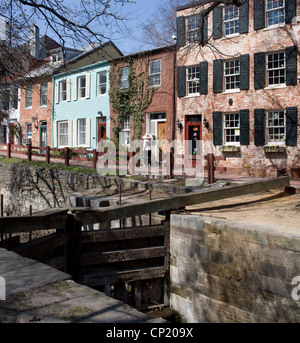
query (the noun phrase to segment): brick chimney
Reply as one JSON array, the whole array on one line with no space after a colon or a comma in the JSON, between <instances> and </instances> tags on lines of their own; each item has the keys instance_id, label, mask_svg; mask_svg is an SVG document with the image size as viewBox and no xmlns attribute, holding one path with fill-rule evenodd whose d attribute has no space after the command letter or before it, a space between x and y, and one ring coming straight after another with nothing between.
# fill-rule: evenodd
<instances>
[{"instance_id":1,"label":"brick chimney","mask_svg":"<svg viewBox=\"0 0 300 343\"><path fill-rule=\"evenodd\" d=\"M35 25L34 24L31 26L30 33L30 54L33 58L38 59L39 59L39 28Z\"/></svg>"}]
</instances>

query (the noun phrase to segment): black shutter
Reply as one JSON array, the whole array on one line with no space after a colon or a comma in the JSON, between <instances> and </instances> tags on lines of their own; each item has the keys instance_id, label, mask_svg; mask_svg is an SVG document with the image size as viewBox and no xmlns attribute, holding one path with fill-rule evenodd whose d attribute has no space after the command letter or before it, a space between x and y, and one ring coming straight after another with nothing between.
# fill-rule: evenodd
<instances>
[{"instance_id":1,"label":"black shutter","mask_svg":"<svg viewBox=\"0 0 300 343\"><path fill-rule=\"evenodd\" d=\"M297 107L290 107L286 109L286 145L289 146L297 146L297 130L298 116L298 112Z\"/></svg>"},{"instance_id":2,"label":"black shutter","mask_svg":"<svg viewBox=\"0 0 300 343\"><path fill-rule=\"evenodd\" d=\"M248 33L249 23L249 0L247 0L239 9L239 34Z\"/></svg>"},{"instance_id":3,"label":"black shutter","mask_svg":"<svg viewBox=\"0 0 300 343\"><path fill-rule=\"evenodd\" d=\"M201 62L199 67L200 69L200 94L207 94L208 90L208 62L206 61L202 61L204 62Z\"/></svg>"},{"instance_id":4,"label":"black shutter","mask_svg":"<svg viewBox=\"0 0 300 343\"><path fill-rule=\"evenodd\" d=\"M245 109L247 110L240 110L240 144L243 145L249 145L250 143L250 138L249 133L250 135L249 129L250 131L249 124L249 110Z\"/></svg>"},{"instance_id":5,"label":"black shutter","mask_svg":"<svg viewBox=\"0 0 300 343\"><path fill-rule=\"evenodd\" d=\"M243 90L248 90L249 88L249 62L250 58L249 54L245 54L240 56L240 89Z\"/></svg>"},{"instance_id":6,"label":"black shutter","mask_svg":"<svg viewBox=\"0 0 300 343\"><path fill-rule=\"evenodd\" d=\"M207 17L203 18L201 15L201 21L203 21L203 33L204 39L203 37L203 42L206 43L208 42L208 19ZM202 38L200 31L200 42Z\"/></svg>"},{"instance_id":7,"label":"black shutter","mask_svg":"<svg viewBox=\"0 0 300 343\"><path fill-rule=\"evenodd\" d=\"M263 29L264 27L264 16L265 18L264 11L265 13L264 6L264 0L254 0L254 5L253 3L254 9L254 29L256 30Z\"/></svg>"},{"instance_id":8,"label":"black shutter","mask_svg":"<svg viewBox=\"0 0 300 343\"><path fill-rule=\"evenodd\" d=\"M213 61L213 92L216 93L221 93L223 88L222 86L223 66L223 61L222 59L218 59Z\"/></svg>"},{"instance_id":9,"label":"black shutter","mask_svg":"<svg viewBox=\"0 0 300 343\"><path fill-rule=\"evenodd\" d=\"M254 113L255 115L254 121L255 133L255 145L260 146L266 145L265 144L265 113L264 109L255 109Z\"/></svg>"},{"instance_id":10,"label":"black shutter","mask_svg":"<svg viewBox=\"0 0 300 343\"><path fill-rule=\"evenodd\" d=\"M213 112L213 142L215 146L220 145L222 145L223 142L222 137L222 112Z\"/></svg>"},{"instance_id":11,"label":"black shutter","mask_svg":"<svg viewBox=\"0 0 300 343\"><path fill-rule=\"evenodd\" d=\"M291 23L293 18L296 17L296 0L285 0L285 22L287 23Z\"/></svg>"},{"instance_id":12,"label":"black shutter","mask_svg":"<svg viewBox=\"0 0 300 343\"><path fill-rule=\"evenodd\" d=\"M177 46L179 47L183 47L185 44L185 27L184 22L185 24L185 20L184 16L179 16L181 17L177 17L176 21L177 27Z\"/></svg>"},{"instance_id":13,"label":"black shutter","mask_svg":"<svg viewBox=\"0 0 300 343\"><path fill-rule=\"evenodd\" d=\"M261 89L265 87L265 54L264 52L254 53L254 88L257 89Z\"/></svg>"},{"instance_id":14,"label":"black shutter","mask_svg":"<svg viewBox=\"0 0 300 343\"><path fill-rule=\"evenodd\" d=\"M178 97L184 97L186 94L186 68L183 66L181 66L177 68L177 75L178 93Z\"/></svg>"},{"instance_id":15,"label":"black shutter","mask_svg":"<svg viewBox=\"0 0 300 343\"><path fill-rule=\"evenodd\" d=\"M220 5L213 9L213 37L214 39L218 39L222 37L222 8Z\"/></svg>"},{"instance_id":16,"label":"black shutter","mask_svg":"<svg viewBox=\"0 0 300 343\"><path fill-rule=\"evenodd\" d=\"M293 47L287 47L286 50L286 84L289 85L297 85L297 47L295 46L291 46Z\"/></svg>"}]
</instances>

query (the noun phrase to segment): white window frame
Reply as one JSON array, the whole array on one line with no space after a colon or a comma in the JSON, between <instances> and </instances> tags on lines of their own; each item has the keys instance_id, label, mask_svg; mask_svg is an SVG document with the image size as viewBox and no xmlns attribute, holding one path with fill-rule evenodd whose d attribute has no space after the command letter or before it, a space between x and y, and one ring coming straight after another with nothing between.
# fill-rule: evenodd
<instances>
[{"instance_id":1,"label":"white window frame","mask_svg":"<svg viewBox=\"0 0 300 343\"><path fill-rule=\"evenodd\" d=\"M225 145L231 145L240 146L240 113L238 112L233 112L231 113L224 113L223 116L223 133L224 131L223 140ZM227 140L228 135L229 136L234 138L234 140ZM228 134L227 133L228 131L232 131Z\"/></svg>"},{"instance_id":2,"label":"white window frame","mask_svg":"<svg viewBox=\"0 0 300 343\"><path fill-rule=\"evenodd\" d=\"M130 67L124 67L121 69L120 82L120 88L123 89L128 89L129 87L129 79Z\"/></svg>"},{"instance_id":3,"label":"white window frame","mask_svg":"<svg viewBox=\"0 0 300 343\"><path fill-rule=\"evenodd\" d=\"M229 59L231 60L226 60L225 59L223 68L224 70L224 75L223 80L224 78L224 83L223 87L225 92L231 92L236 90L240 90L240 60L238 59ZM227 88L227 84L233 85L233 87ZM234 70L232 73L230 69L235 69L238 68L238 71ZM232 63L235 65L231 66L227 65ZM229 78L230 82L226 83ZM228 74L226 74L227 72L228 70Z\"/></svg>"},{"instance_id":4,"label":"white window frame","mask_svg":"<svg viewBox=\"0 0 300 343\"><path fill-rule=\"evenodd\" d=\"M27 85L26 88L25 106L25 108L32 108L32 95L33 89L32 91L33 86L31 85Z\"/></svg>"},{"instance_id":5,"label":"white window frame","mask_svg":"<svg viewBox=\"0 0 300 343\"><path fill-rule=\"evenodd\" d=\"M60 102L66 102L67 100L67 80L63 80L59 82L60 98ZM64 87L62 86L65 85Z\"/></svg>"},{"instance_id":6,"label":"white window frame","mask_svg":"<svg viewBox=\"0 0 300 343\"><path fill-rule=\"evenodd\" d=\"M286 84L286 56L285 51L280 51L278 52L274 52L266 54L266 86L272 88L272 87L276 87L285 86ZM269 56L279 55L282 54L283 54L284 58L283 59L284 63L283 67L282 65L278 67L269 68ZM277 71L285 73L284 74L284 76L283 75L279 76L272 76L273 78L280 77L278 78L284 77L284 81L284 82L275 83L271 84L270 81L271 76L269 75L272 73Z\"/></svg>"},{"instance_id":7,"label":"white window frame","mask_svg":"<svg viewBox=\"0 0 300 343\"><path fill-rule=\"evenodd\" d=\"M270 110L266 111L266 141L267 145L285 146L286 138L286 114L285 110ZM275 140L274 138L277 134L278 136L282 135L282 139L279 139ZM275 116L277 112L278 118L275 117ZM273 136L273 140L269 137ZM272 134L271 130L274 130ZM280 119L280 115L281 113L281 117ZM277 133L275 133L276 131L277 129Z\"/></svg>"},{"instance_id":8,"label":"white window frame","mask_svg":"<svg viewBox=\"0 0 300 343\"><path fill-rule=\"evenodd\" d=\"M108 75L107 71L97 72L97 96L102 96L106 94L107 92L107 85L108 79L107 81ZM101 76L104 75L105 75L105 83L101 82ZM105 85L105 92L102 92L102 87L104 87Z\"/></svg>"},{"instance_id":9,"label":"white window frame","mask_svg":"<svg viewBox=\"0 0 300 343\"><path fill-rule=\"evenodd\" d=\"M57 128L58 146L61 147L68 147L69 143L69 131L70 129L69 125L69 121L60 121L58 122L57 123ZM66 144L61 144L62 142L61 135L62 137L61 130L61 125L65 125L66 124L67 129L67 133L64 133L64 136L66 136ZM65 143L64 141L63 143Z\"/></svg>"},{"instance_id":10,"label":"white window frame","mask_svg":"<svg viewBox=\"0 0 300 343\"><path fill-rule=\"evenodd\" d=\"M87 79L86 75L84 75L77 78L78 86L78 99L85 99L87 96ZM84 85L83 87L82 83L84 79ZM84 92L84 95L82 95L82 92Z\"/></svg>"},{"instance_id":11,"label":"white window frame","mask_svg":"<svg viewBox=\"0 0 300 343\"><path fill-rule=\"evenodd\" d=\"M201 17L198 15L194 15L187 18L186 19L186 39L189 44L199 41L199 35L200 23Z\"/></svg>"},{"instance_id":12,"label":"white window frame","mask_svg":"<svg viewBox=\"0 0 300 343\"><path fill-rule=\"evenodd\" d=\"M123 145L129 145L130 143L130 116L128 115L126 116L125 116L123 121L122 124L122 129L120 133L119 139L120 141L119 143ZM125 137L126 134L126 139Z\"/></svg>"},{"instance_id":13,"label":"white window frame","mask_svg":"<svg viewBox=\"0 0 300 343\"><path fill-rule=\"evenodd\" d=\"M26 142L28 139L32 139L32 123L25 123L25 134ZM29 129L30 126L30 131Z\"/></svg>"},{"instance_id":14,"label":"white window frame","mask_svg":"<svg viewBox=\"0 0 300 343\"><path fill-rule=\"evenodd\" d=\"M150 61L149 66L149 83L150 87L157 87L161 86L161 59L157 59L157 60ZM153 66L157 63L159 63L159 70L153 70ZM156 80L158 80L157 77L159 77L159 82Z\"/></svg>"},{"instance_id":15,"label":"white window frame","mask_svg":"<svg viewBox=\"0 0 300 343\"><path fill-rule=\"evenodd\" d=\"M238 7L234 5L223 6L223 28L224 36L228 37L239 34L239 7ZM228 29L230 32L233 28L234 33L227 33ZM228 25L229 23L229 27L225 27Z\"/></svg>"},{"instance_id":16,"label":"white window frame","mask_svg":"<svg viewBox=\"0 0 300 343\"><path fill-rule=\"evenodd\" d=\"M281 26L285 25L285 0L282 0L283 4L279 6L275 7L269 9L268 6L269 3L275 4L279 2L278 0L266 0L265 3L265 17L266 27L269 28ZM281 11L283 12L283 16L281 16L282 20L282 21L274 24L270 24L270 26L268 22L269 15L273 14L276 12L279 14L280 10ZM279 18L280 16L278 14Z\"/></svg>"},{"instance_id":17,"label":"white window frame","mask_svg":"<svg viewBox=\"0 0 300 343\"><path fill-rule=\"evenodd\" d=\"M78 133L77 131L78 142L78 146L87 146L87 120L84 118L80 119L78 119L77 123L77 127ZM84 122L84 131L81 131L81 127L80 123L83 122ZM84 136L84 141L85 142L81 141L81 134L85 135Z\"/></svg>"},{"instance_id":18,"label":"white window frame","mask_svg":"<svg viewBox=\"0 0 300 343\"><path fill-rule=\"evenodd\" d=\"M199 95L200 93L200 70L199 66L192 66L186 68L186 72L187 88L187 95ZM195 88L196 86L196 91L190 91L190 90Z\"/></svg>"},{"instance_id":19,"label":"white window frame","mask_svg":"<svg viewBox=\"0 0 300 343\"><path fill-rule=\"evenodd\" d=\"M40 107L47 107L48 103L48 82L43 82L42 84L41 82L40 95Z\"/></svg>"}]
</instances>

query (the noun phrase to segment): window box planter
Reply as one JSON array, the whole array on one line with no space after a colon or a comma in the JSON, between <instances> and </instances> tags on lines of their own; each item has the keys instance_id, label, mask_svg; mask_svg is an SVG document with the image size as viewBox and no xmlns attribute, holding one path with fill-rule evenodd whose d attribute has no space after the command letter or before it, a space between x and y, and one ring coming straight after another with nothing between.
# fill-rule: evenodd
<instances>
[{"instance_id":1,"label":"window box planter","mask_svg":"<svg viewBox=\"0 0 300 343\"><path fill-rule=\"evenodd\" d=\"M223 152L239 152L240 150L240 146L223 146L219 149Z\"/></svg>"},{"instance_id":2,"label":"window box planter","mask_svg":"<svg viewBox=\"0 0 300 343\"><path fill-rule=\"evenodd\" d=\"M283 153L287 150L286 149L285 147L273 146L265 146L264 149L265 152L268 153Z\"/></svg>"}]
</instances>

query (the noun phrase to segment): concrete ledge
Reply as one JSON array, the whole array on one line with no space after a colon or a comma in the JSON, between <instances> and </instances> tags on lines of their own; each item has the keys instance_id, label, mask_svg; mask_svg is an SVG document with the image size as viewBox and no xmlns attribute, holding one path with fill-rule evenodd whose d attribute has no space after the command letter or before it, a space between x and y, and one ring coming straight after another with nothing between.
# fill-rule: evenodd
<instances>
[{"instance_id":1,"label":"concrete ledge","mask_svg":"<svg viewBox=\"0 0 300 343\"><path fill-rule=\"evenodd\" d=\"M117 300L108 297L102 293L88 287L78 284L71 280L69 275L43 264L30 259L24 258L12 252L0 248L0 276L4 278L6 282L6 300L0 300L0 323L26 323L30 322L49 323L54 323L58 322L69 323L73 322L80 323L161 323L167 322L160 318L154 319Z\"/></svg>"}]
</instances>

